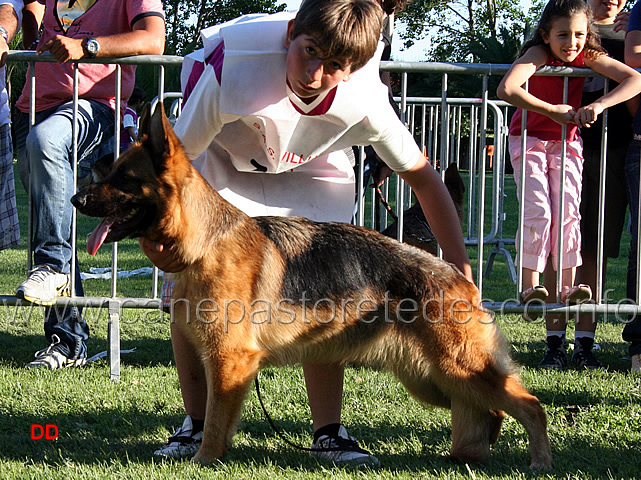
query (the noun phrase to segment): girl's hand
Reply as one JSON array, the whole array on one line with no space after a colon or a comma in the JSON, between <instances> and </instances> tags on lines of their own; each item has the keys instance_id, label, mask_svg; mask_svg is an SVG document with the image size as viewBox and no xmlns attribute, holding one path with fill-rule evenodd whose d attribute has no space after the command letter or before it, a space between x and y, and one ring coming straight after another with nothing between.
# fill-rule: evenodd
<instances>
[{"instance_id":1,"label":"girl's hand","mask_svg":"<svg viewBox=\"0 0 641 480\"><path fill-rule=\"evenodd\" d=\"M576 112L572 106L563 104L555 105L552 111L548 115L551 119L560 124L565 125L569 123L574 123L575 116Z\"/></svg>"},{"instance_id":2,"label":"girl's hand","mask_svg":"<svg viewBox=\"0 0 641 480\"><path fill-rule=\"evenodd\" d=\"M630 11L620 11L615 17L614 25L613 29L615 33L621 31L627 32L629 21Z\"/></svg>"},{"instance_id":3,"label":"girl's hand","mask_svg":"<svg viewBox=\"0 0 641 480\"><path fill-rule=\"evenodd\" d=\"M172 273L176 273L182 271L186 266L183 262L178 259L172 250L170 245L165 245L140 236L139 241L141 248L145 254L156 267L165 272Z\"/></svg>"},{"instance_id":4,"label":"girl's hand","mask_svg":"<svg viewBox=\"0 0 641 480\"><path fill-rule=\"evenodd\" d=\"M574 119L574 123L581 127L585 127L589 128L596 120L598 116L603 112L603 108L600 104L596 103L592 103L592 104L582 107L576 112Z\"/></svg>"}]
</instances>

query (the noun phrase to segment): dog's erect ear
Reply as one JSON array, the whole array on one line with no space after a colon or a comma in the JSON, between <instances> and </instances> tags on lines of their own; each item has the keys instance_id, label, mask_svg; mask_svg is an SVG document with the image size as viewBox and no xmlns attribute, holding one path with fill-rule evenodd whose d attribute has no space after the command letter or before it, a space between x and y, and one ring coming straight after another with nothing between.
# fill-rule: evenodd
<instances>
[{"instance_id":1,"label":"dog's erect ear","mask_svg":"<svg viewBox=\"0 0 641 480\"><path fill-rule=\"evenodd\" d=\"M148 124L143 127L147 129L142 132L147 135L144 140L145 147L149 150L152 157L157 168L162 169L167 159L174 157L177 149L180 148L180 142L173 130L165 114L163 106L159 102L150 118Z\"/></svg>"},{"instance_id":2,"label":"dog's erect ear","mask_svg":"<svg viewBox=\"0 0 641 480\"><path fill-rule=\"evenodd\" d=\"M149 133L150 128L151 112L151 104L147 103L143 108L140 118L139 123L139 134L138 132L139 139L143 140Z\"/></svg>"}]
</instances>

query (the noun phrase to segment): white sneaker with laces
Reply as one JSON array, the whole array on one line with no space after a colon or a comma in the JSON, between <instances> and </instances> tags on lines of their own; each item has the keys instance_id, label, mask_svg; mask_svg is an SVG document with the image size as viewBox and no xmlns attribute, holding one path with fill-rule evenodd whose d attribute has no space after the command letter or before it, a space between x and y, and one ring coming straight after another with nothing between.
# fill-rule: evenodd
<instances>
[{"instance_id":1,"label":"white sneaker with laces","mask_svg":"<svg viewBox=\"0 0 641 480\"><path fill-rule=\"evenodd\" d=\"M52 370L71 367L83 367L87 362L86 356L82 358L70 359L60 352L58 345L60 344L60 339L55 333L52 337L52 343L46 348L35 353L35 360L27 364L26 368L32 369L45 368Z\"/></svg>"},{"instance_id":2,"label":"white sneaker with laces","mask_svg":"<svg viewBox=\"0 0 641 480\"><path fill-rule=\"evenodd\" d=\"M48 306L54 304L59 296L69 296L69 276L65 274L59 273L47 265L39 265L30 270L27 279L17 288L16 297L38 304Z\"/></svg>"},{"instance_id":3,"label":"white sneaker with laces","mask_svg":"<svg viewBox=\"0 0 641 480\"><path fill-rule=\"evenodd\" d=\"M345 427L341 425L336 436L322 435L312 444L312 449L318 449L318 451L312 451L311 454L320 460L333 463L339 466L350 466L354 467L365 466L376 467L380 465L379 460L368 451L359 447L356 438L349 436Z\"/></svg>"},{"instance_id":4,"label":"white sneaker with laces","mask_svg":"<svg viewBox=\"0 0 641 480\"><path fill-rule=\"evenodd\" d=\"M168 440L167 444L154 452L155 456L171 458L180 458L195 455L202 443L203 431L193 433L193 424L191 416L187 415L183 423Z\"/></svg>"},{"instance_id":5,"label":"white sneaker with laces","mask_svg":"<svg viewBox=\"0 0 641 480\"><path fill-rule=\"evenodd\" d=\"M631 356L631 370L632 372L641 373L641 354L636 354Z\"/></svg>"}]
</instances>

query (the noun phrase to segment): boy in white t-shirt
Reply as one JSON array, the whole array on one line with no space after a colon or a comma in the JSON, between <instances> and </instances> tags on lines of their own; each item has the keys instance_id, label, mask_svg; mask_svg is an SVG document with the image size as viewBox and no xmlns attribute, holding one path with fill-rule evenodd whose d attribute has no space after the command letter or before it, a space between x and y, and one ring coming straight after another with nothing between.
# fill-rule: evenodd
<instances>
[{"instance_id":1,"label":"boy in white t-shirt","mask_svg":"<svg viewBox=\"0 0 641 480\"><path fill-rule=\"evenodd\" d=\"M183 85L187 101L174 128L187 153L203 176L230 202L250 215L300 215L319 221L350 221L353 206L354 184L353 171L343 151L353 145L372 145L379 156L413 188L448 260L454 263L472 281L472 274L455 208L437 172L428 164L410 134L389 105L387 88L380 82L378 49L383 13L379 3L373 0L305 0L297 14L250 15L202 31L204 49L184 60ZM314 447L328 447L336 450L316 454L337 464L378 465L378 459L359 447L340 422L344 365L303 365L314 426ZM201 361L177 328L172 325L172 340L187 418L157 455L176 457L195 453L199 447L206 402L206 385ZM166 272L176 272L184 268L165 246L141 238L143 250L157 266Z\"/></svg>"}]
</instances>

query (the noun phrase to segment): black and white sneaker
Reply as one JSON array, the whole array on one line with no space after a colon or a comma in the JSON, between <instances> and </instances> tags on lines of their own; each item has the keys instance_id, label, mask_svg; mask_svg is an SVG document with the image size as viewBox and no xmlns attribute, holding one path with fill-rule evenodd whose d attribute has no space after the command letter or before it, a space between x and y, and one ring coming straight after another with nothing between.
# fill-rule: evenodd
<instances>
[{"instance_id":1,"label":"black and white sneaker","mask_svg":"<svg viewBox=\"0 0 641 480\"><path fill-rule=\"evenodd\" d=\"M70 367L81 367L87 364L87 360L86 347L83 343L81 354L78 358L68 358L60 349L61 342L58 335L53 334L51 338L51 343L47 348L37 351L34 355L36 358L25 366L29 369L41 369L39 368L54 370Z\"/></svg>"},{"instance_id":2,"label":"black and white sneaker","mask_svg":"<svg viewBox=\"0 0 641 480\"><path fill-rule=\"evenodd\" d=\"M173 436L169 437L167 444L154 452L155 456L170 458L181 458L195 455L202 443L203 435L203 431L193 432L193 424L191 416L187 415L181 427L176 430Z\"/></svg>"},{"instance_id":3,"label":"black and white sneaker","mask_svg":"<svg viewBox=\"0 0 641 480\"><path fill-rule=\"evenodd\" d=\"M311 455L322 461L334 463L339 466L354 467L364 466L375 467L380 465L379 460L369 452L359 446L355 438L350 436L344 426L340 424L337 434L333 435L321 435L312 443L312 449L318 449L318 451L312 451Z\"/></svg>"},{"instance_id":4,"label":"black and white sneaker","mask_svg":"<svg viewBox=\"0 0 641 480\"><path fill-rule=\"evenodd\" d=\"M568 364L566 350L565 339L558 336L548 336L546 340L547 349L544 357L539 364L539 368L562 370L567 368Z\"/></svg>"},{"instance_id":5,"label":"black and white sneaker","mask_svg":"<svg viewBox=\"0 0 641 480\"><path fill-rule=\"evenodd\" d=\"M603 365L595 356L593 352L594 341L592 338L584 337L575 338L574 351L572 357L572 362L576 367L577 369L584 370L591 370L604 369Z\"/></svg>"}]
</instances>

